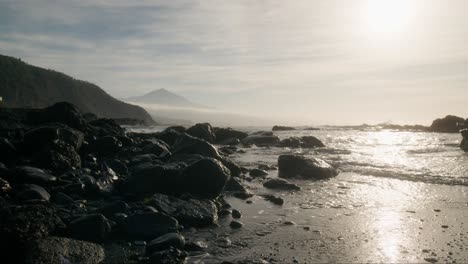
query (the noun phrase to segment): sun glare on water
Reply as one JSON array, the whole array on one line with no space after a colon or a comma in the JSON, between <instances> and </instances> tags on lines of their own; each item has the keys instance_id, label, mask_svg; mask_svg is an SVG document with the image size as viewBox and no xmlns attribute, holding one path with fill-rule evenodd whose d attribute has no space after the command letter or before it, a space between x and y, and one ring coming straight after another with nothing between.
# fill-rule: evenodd
<instances>
[{"instance_id":1,"label":"sun glare on water","mask_svg":"<svg viewBox=\"0 0 468 264\"><path fill-rule=\"evenodd\" d=\"M406 31L410 24L414 11L412 4L413 0L368 0L366 5L367 21L369 28L373 33L384 34L394 34Z\"/></svg>"}]
</instances>

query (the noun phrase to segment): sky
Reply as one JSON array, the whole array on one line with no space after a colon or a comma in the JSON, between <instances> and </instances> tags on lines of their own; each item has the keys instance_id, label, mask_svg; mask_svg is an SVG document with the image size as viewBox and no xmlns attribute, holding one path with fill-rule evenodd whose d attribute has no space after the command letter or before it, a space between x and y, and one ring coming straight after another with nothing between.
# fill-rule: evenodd
<instances>
[{"instance_id":1,"label":"sky","mask_svg":"<svg viewBox=\"0 0 468 264\"><path fill-rule=\"evenodd\" d=\"M465 13L468 8L468 0L302 0L287 1L267 0L193 1L173 0L169 1L79 0L0 0L0 53L22 59L31 64L63 72L77 78L95 83L115 97L122 98L143 94L152 90L165 88L198 103L231 112L273 119L290 124L352 124L388 122L404 124L429 124L433 119L450 114L468 117L468 20Z\"/></svg>"}]
</instances>

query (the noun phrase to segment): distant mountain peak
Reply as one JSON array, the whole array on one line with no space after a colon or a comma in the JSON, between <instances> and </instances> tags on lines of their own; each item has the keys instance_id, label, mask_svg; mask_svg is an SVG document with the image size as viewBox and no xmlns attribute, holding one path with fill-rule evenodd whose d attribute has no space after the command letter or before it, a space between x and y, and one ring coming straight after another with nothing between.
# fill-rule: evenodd
<instances>
[{"instance_id":1,"label":"distant mountain peak","mask_svg":"<svg viewBox=\"0 0 468 264\"><path fill-rule=\"evenodd\" d=\"M165 88L159 88L161 89L154 90L143 95L139 96L131 97L123 99L128 102L140 103L160 105L169 106L179 107L196 108L204 108L201 105L194 103L183 97L170 91Z\"/></svg>"}]
</instances>

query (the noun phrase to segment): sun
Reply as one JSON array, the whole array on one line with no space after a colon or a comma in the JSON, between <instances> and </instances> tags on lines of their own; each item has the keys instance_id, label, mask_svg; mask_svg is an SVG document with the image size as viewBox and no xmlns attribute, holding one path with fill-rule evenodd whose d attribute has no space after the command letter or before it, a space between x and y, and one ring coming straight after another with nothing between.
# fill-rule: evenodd
<instances>
[{"instance_id":1,"label":"sun","mask_svg":"<svg viewBox=\"0 0 468 264\"><path fill-rule=\"evenodd\" d=\"M408 29L413 13L412 0L368 0L366 13L367 13L367 23L370 30L375 33L393 34L406 31Z\"/></svg>"}]
</instances>

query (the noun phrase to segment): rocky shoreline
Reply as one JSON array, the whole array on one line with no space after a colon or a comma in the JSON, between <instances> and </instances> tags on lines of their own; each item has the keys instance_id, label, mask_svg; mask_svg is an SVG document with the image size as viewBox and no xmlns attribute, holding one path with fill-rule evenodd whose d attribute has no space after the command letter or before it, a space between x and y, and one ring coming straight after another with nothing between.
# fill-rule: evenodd
<instances>
[{"instance_id":1,"label":"rocky shoreline","mask_svg":"<svg viewBox=\"0 0 468 264\"><path fill-rule=\"evenodd\" d=\"M2 260L8 263L182 263L187 257L205 251L207 246L202 242L183 234L196 234L197 228L216 227L218 219L231 215L233 219L230 224L231 229L243 228L242 214L230 205L224 198L230 196L245 200L254 195L244 184L245 180L265 177L274 166L266 166L251 170L240 167L229 159L229 155L240 152L236 145L277 146L295 148L312 148L325 146L317 138L309 136L281 140L271 132L260 132L249 134L228 128L214 128L209 124L197 124L187 129L183 127L170 127L161 132L152 134L128 133L112 119L100 119L93 115L84 115L74 106L68 103L58 103L45 109L0 109L0 245L2 249ZM264 180L265 188L283 190L300 190L299 186L289 182L288 178L319 179L337 176L338 172L323 160L295 155L281 155L278 160L279 178ZM263 198L277 205L283 204L283 199L272 194Z\"/></svg>"}]
</instances>

